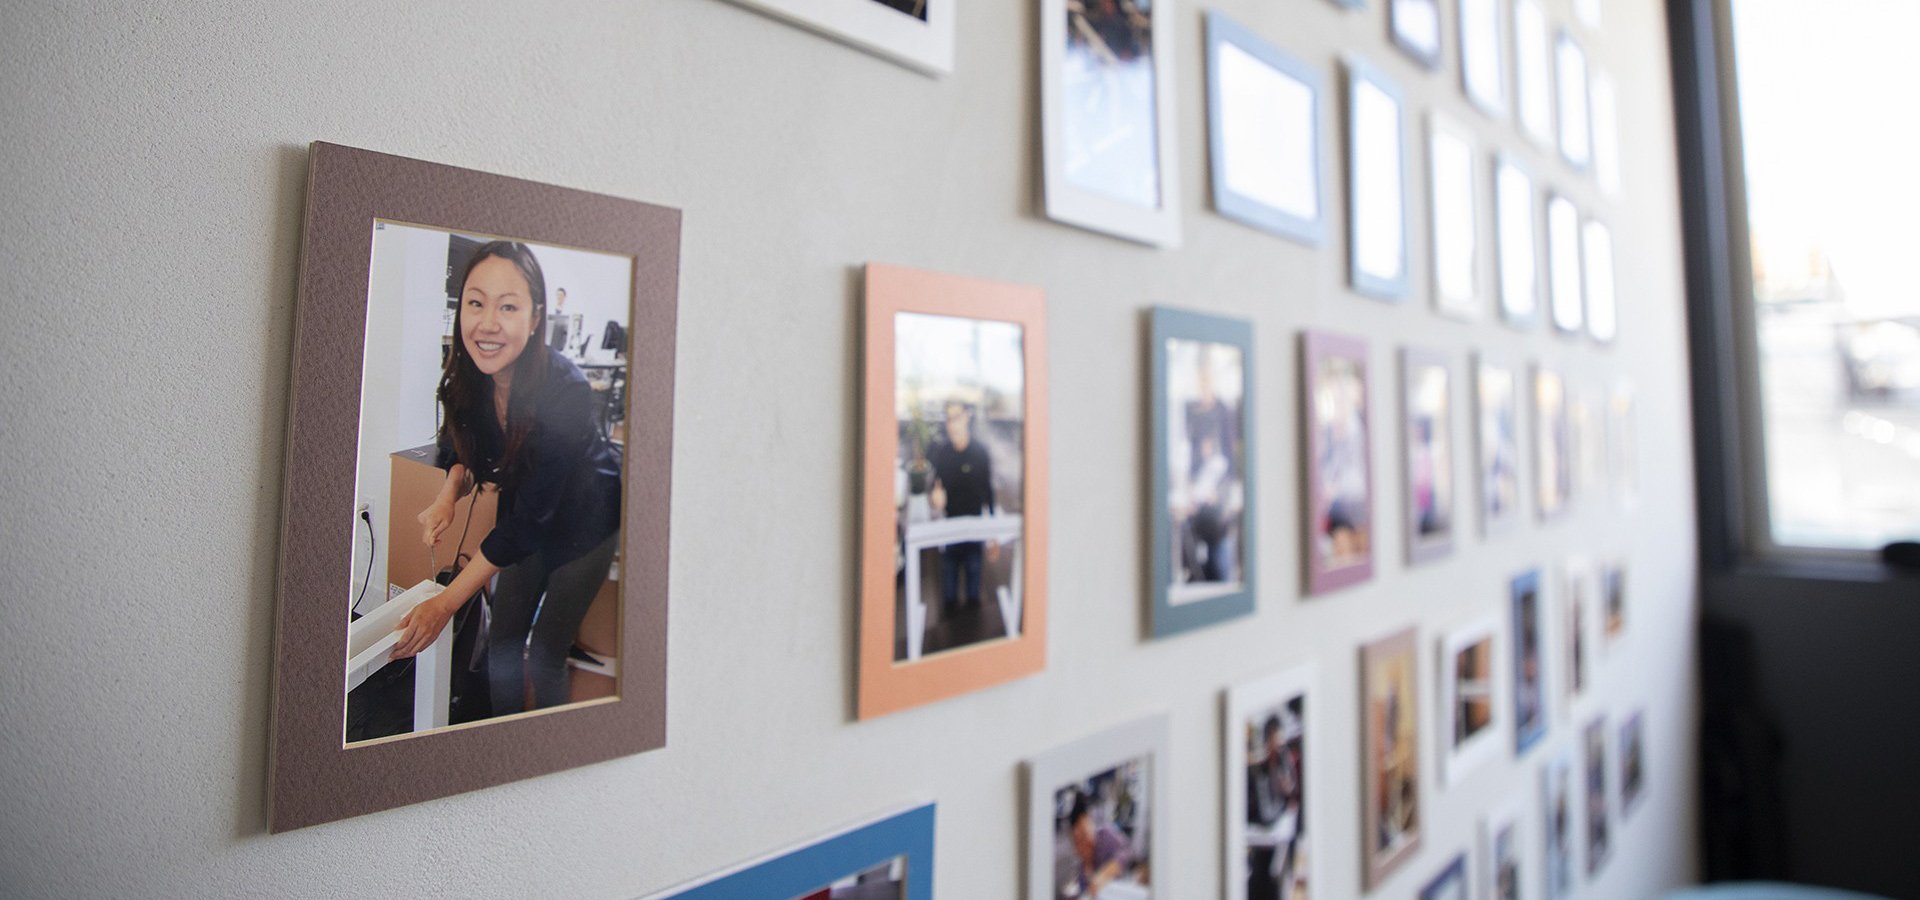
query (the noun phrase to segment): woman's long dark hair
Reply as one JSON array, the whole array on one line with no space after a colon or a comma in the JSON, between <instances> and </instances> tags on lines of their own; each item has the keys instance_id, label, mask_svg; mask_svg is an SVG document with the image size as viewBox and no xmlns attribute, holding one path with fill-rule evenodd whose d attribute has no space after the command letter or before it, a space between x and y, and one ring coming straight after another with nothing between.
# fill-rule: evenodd
<instances>
[{"instance_id":1,"label":"woman's long dark hair","mask_svg":"<svg viewBox=\"0 0 1920 900\"><path fill-rule=\"evenodd\" d=\"M445 414L440 426L440 437L452 444L461 463L475 471L478 458L474 441L474 424L494 415L492 378L481 372L471 359L462 336L465 283L476 265L495 256L514 264L529 285L533 321L527 344L516 361L511 396L537 396L547 367L539 362L539 354L545 352L547 294L542 270L530 247L520 242L496 240L477 247L468 260L460 280L461 298L457 298L451 347L437 392ZM513 415L511 402L505 426L505 445L500 459L494 461L502 479L516 479L525 463L521 456L534 423L532 414ZM477 483L483 472L471 471Z\"/></svg>"}]
</instances>

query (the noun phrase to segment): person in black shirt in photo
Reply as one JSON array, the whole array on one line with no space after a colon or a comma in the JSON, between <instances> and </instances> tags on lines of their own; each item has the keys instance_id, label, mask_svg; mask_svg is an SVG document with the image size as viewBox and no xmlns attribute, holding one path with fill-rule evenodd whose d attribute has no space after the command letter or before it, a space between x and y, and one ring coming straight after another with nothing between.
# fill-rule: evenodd
<instances>
[{"instance_id":1,"label":"person in black shirt in photo","mask_svg":"<svg viewBox=\"0 0 1920 900\"><path fill-rule=\"evenodd\" d=\"M967 404L951 399L944 406L946 442L934 444L927 455L934 472L935 482L931 496L932 505L941 508L945 517L977 516L998 512L993 493L991 458L985 446L973 439L970 412ZM943 603L950 608L959 603L962 576L966 581L965 603L970 606L978 606L982 590L983 543L978 540L949 544L942 549ZM998 542L987 542L983 550L989 559L998 560Z\"/></svg>"}]
</instances>

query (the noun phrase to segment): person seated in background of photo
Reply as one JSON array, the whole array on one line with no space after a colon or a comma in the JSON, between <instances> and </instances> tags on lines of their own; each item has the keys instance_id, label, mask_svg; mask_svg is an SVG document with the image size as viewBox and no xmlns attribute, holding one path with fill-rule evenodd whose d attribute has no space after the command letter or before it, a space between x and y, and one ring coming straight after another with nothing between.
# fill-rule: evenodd
<instances>
[{"instance_id":1,"label":"person seated in background of photo","mask_svg":"<svg viewBox=\"0 0 1920 900\"><path fill-rule=\"evenodd\" d=\"M1067 821L1069 836L1077 871L1061 885L1062 897L1080 900L1097 900L1107 886L1130 871L1134 862L1131 841L1112 824L1095 825L1090 798L1075 788Z\"/></svg>"},{"instance_id":2,"label":"person seated in background of photo","mask_svg":"<svg viewBox=\"0 0 1920 900\"><path fill-rule=\"evenodd\" d=\"M474 556L440 593L411 609L396 627L403 633L391 656L412 657L432 645L454 613L492 583L487 654L491 702L494 716L523 711L530 687L535 709L568 702L567 657L590 603L605 582L619 541L623 458L595 421L596 398L580 368L546 343L546 286L539 262L527 244L496 240L476 248L467 263L453 325L454 337L437 393L444 415L438 438L439 466L448 471L437 497L418 517L427 546L436 546L455 519L455 503L480 484L495 484L498 494L496 523Z\"/></svg>"},{"instance_id":3,"label":"person seated in background of photo","mask_svg":"<svg viewBox=\"0 0 1920 900\"><path fill-rule=\"evenodd\" d=\"M971 409L960 400L948 400L944 406L946 442L934 443L927 455L935 480L931 493L931 502L947 518L993 514L998 510L993 491L991 458L987 449L973 434ZM979 606L982 590L982 557L996 561L1000 549L996 542L965 541L947 545L941 549L943 604L951 609L962 601L962 580L965 588L964 602L969 606Z\"/></svg>"}]
</instances>

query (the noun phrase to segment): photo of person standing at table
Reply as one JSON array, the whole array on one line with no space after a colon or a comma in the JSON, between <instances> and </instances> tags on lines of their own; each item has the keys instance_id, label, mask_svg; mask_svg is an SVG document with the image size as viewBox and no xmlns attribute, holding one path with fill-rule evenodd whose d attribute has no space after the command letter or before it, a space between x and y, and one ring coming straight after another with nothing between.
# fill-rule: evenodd
<instances>
[{"instance_id":1,"label":"photo of person standing at table","mask_svg":"<svg viewBox=\"0 0 1920 900\"><path fill-rule=\"evenodd\" d=\"M933 471L932 505L941 509L945 518L996 513L993 490L991 455L972 436L972 414L967 405L957 400L949 400L944 407L946 443L934 445L927 457ZM983 544L987 556L997 561L999 550L998 541L961 541L942 548L943 608L950 611L962 602L969 607L980 606ZM965 588L964 599L960 593L963 579Z\"/></svg>"}]
</instances>

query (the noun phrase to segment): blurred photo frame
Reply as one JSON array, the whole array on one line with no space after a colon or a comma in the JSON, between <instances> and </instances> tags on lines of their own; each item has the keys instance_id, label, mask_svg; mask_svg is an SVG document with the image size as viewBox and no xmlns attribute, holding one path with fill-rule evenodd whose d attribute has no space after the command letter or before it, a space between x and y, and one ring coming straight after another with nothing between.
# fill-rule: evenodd
<instances>
[{"instance_id":1,"label":"blurred photo frame","mask_svg":"<svg viewBox=\"0 0 1920 900\"><path fill-rule=\"evenodd\" d=\"M813 31L917 71L937 76L953 72L956 0L732 0L739 5Z\"/></svg>"},{"instance_id":2,"label":"blurred photo frame","mask_svg":"<svg viewBox=\"0 0 1920 900\"><path fill-rule=\"evenodd\" d=\"M1308 900L1315 896L1314 853L1308 823L1323 821L1317 811L1319 792L1308 777L1320 766L1316 667L1305 665L1234 685L1224 693L1223 746L1224 805L1223 876L1226 900L1256 900L1264 896Z\"/></svg>"},{"instance_id":3,"label":"blurred photo frame","mask_svg":"<svg viewBox=\"0 0 1920 900\"><path fill-rule=\"evenodd\" d=\"M1575 883L1574 836L1580 814L1576 810L1572 784L1573 776L1572 756L1563 746L1546 761L1541 770L1542 830L1545 847L1544 859L1545 895L1549 900L1565 900L1573 895Z\"/></svg>"},{"instance_id":4,"label":"blurred photo frame","mask_svg":"<svg viewBox=\"0 0 1920 900\"><path fill-rule=\"evenodd\" d=\"M1615 266L1611 231L1605 223L1597 219L1589 218L1582 225L1582 249L1586 314L1586 326L1588 335L1601 344L1612 344L1617 336L1617 301L1615 281Z\"/></svg>"},{"instance_id":5,"label":"blurred photo frame","mask_svg":"<svg viewBox=\"0 0 1920 900\"><path fill-rule=\"evenodd\" d=\"M867 719L1034 674L1044 669L1047 619L1048 427L1045 296L1039 288L869 262L865 269L861 578L856 718Z\"/></svg>"},{"instance_id":6,"label":"blurred photo frame","mask_svg":"<svg viewBox=\"0 0 1920 900\"><path fill-rule=\"evenodd\" d=\"M1571 200L1559 193L1550 193L1546 207L1546 227L1547 271L1549 286L1550 318L1556 332L1569 336L1576 335L1583 330L1585 308L1584 289L1586 284L1582 267L1581 213Z\"/></svg>"},{"instance_id":7,"label":"blurred photo frame","mask_svg":"<svg viewBox=\"0 0 1920 900\"><path fill-rule=\"evenodd\" d=\"M1257 595L1256 532L1258 487L1255 373L1251 322L1162 307L1149 312L1150 367L1149 416L1150 589L1149 633L1158 638L1252 613Z\"/></svg>"},{"instance_id":8,"label":"blurred photo frame","mask_svg":"<svg viewBox=\"0 0 1920 900\"><path fill-rule=\"evenodd\" d=\"M1475 107L1496 120L1506 118L1508 110L1507 93L1508 77L1506 27L1502 0L1460 0L1457 15L1462 90Z\"/></svg>"},{"instance_id":9,"label":"blurred photo frame","mask_svg":"<svg viewBox=\"0 0 1920 900\"><path fill-rule=\"evenodd\" d=\"M1103 7L1058 0L1040 0L1040 99L1044 212L1052 220L1156 247L1175 248L1181 241L1180 201L1174 97L1176 7L1172 0L1120 0Z\"/></svg>"},{"instance_id":10,"label":"blurred photo frame","mask_svg":"<svg viewBox=\"0 0 1920 900\"><path fill-rule=\"evenodd\" d=\"M1644 711L1636 710L1621 723L1618 750L1620 757L1619 808L1622 821L1636 809L1645 793L1646 771L1646 756L1643 735Z\"/></svg>"},{"instance_id":11,"label":"blurred photo frame","mask_svg":"<svg viewBox=\"0 0 1920 900\"><path fill-rule=\"evenodd\" d=\"M1209 10L1206 17L1208 132L1213 203L1220 215L1308 246L1319 246L1324 240L1326 225L1321 139L1325 85L1320 74L1218 11Z\"/></svg>"},{"instance_id":12,"label":"blurred photo frame","mask_svg":"<svg viewBox=\"0 0 1920 900\"><path fill-rule=\"evenodd\" d=\"M1607 751L1608 738L1605 715L1598 715L1591 719L1582 731L1583 767L1581 783L1584 790L1582 807L1585 823L1586 871L1589 879L1595 877L1610 857L1612 845L1612 827L1609 797Z\"/></svg>"},{"instance_id":13,"label":"blurred photo frame","mask_svg":"<svg viewBox=\"0 0 1920 900\"><path fill-rule=\"evenodd\" d=\"M1481 317L1484 306L1481 287L1478 200L1483 167L1476 162L1478 152L1470 132L1444 113L1430 111L1427 117L1427 153L1430 192L1429 224L1434 307L1441 314L1470 322Z\"/></svg>"},{"instance_id":14,"label":"blurred photo frame","mask_svg":"<svg viewBox=\"0 0 1920 900\"><path fill-rule=\"evenodd\" d=\"M1557 147L1554 112L1553 76L1554 60L1550 27L1541 0L1512 0L1512 35L1515 53L1515 93L1518 118L1522 133L1543 148Z\"/></svg>"},{"instance_id":15,"label":"blurred photo frame","mask_svg":"<svg viewBox=\"0 0 1920 900\"><path fill-rule=\"evenodd\" d=\"M1378 889L1390 875L1414 856L1420 848L1423 818L1419 713L1419 655L1415 628L1409 627L1368 643L1361 648L1362 728L1362 836L1363 888L1369 892Z\"/></svg>"},{"instance_id":16,"label":"blurred photo frame","mask_svg":"<svg viewBox=\"0 0 1920 900\"><path fill-rule=\"evenodd\" d=\"M1375 528L1371 458L1371 414L1366 343L1360 339L1323 332L1307 332L1302 334L1304 476L1306 481L1305 584L1308 594L1318 595L1362 582L1372 577Z\"/></svg>"},{"instance_id":17,"label":"blurred photo frame","mask_svg":"<svg viewBox=\"0 0 1920 900\"><path fill-rule=\"evenodd\" d=\"M1168 890L1156 880L1166 876L1169 781L1172 770L1168 757L1170 718L1161 713L1145 716L1036 755L1025 763L1026 809L1024 895L1029 900L1049 900L1086 893L1086 881L1099 880L1113 888L1111 895L1146 900L1164 900Z\"/></svg>"},{"instance_id":18,"label":"blurred photo frame","mask_svg":"<svg viewBox=\"0 0 1920 900\"><path fill-rule=\"evenodd\" d=\"M1532 177L1512 156L1502 152L1495 157L1493 181L1499 304L1504 321L1515 328L1527 328L1535 323L1544 304L1543 269L1540 263L1539 236L1540 214Z\"/></svg>"},{"instance_id":19,"label":"blurred photo frame","mask_svg":"<svg viewBox=\"0 0 1920 900\"><path fill-rule=\"evenodd\" d=\"M1523 804L1516 796L1481 814L1478 830L1482 891L1477 895L1492 900L1518 900L1526 894L1522 887L1529 869L1525 862L1526 855L1522 848L1521 820L1523 815Z\"/></svg>"},{"instance_id":20,"label":"blurred photo frame","mask_svg":"<svg viewBox=\"0 0 1920 900\"><path fill-rule=\"evenodd\" d=\"M1449 787L1461 784L1469 773L1502 754L1502 709L1498 675L1504 662L1497 636L1501 626L1498 615L1486 615L1448 631L1439 639L1437 659L1438 714L1435 719L1442 739L1437 742L1442 781Z\"/></svg>"},{"instance_id":21,"label":"blurred photo frame","mask_svg":"<svg viewBox=\"0 0 1920 900\"><path fill-rule=\"evenodd\" d=\"M1572 493L1572 440L1566 382L1560 371L1544 364L1535 364L1532 387L1534 436L1535 507L1538 518L1544 521L1556 518L1566 512Z\"/></svg>"},{"instance_id":22,"label":"blurred photo frame","mask_svg":"<svg viewBox=\"0 0 1920 900\"><path fill-rule=\"evenodd\" d=\"M1351 54L1344 56L1346 169L1348 181L1348 267L1350 284L1357 293L1377 299L1396 303L1405 299L1411 286L1408 213L1408 186L1411 182L1405 95L1400 87L1372 63Z\"/></svg>"},{"instance_id":23,"label":"blurred photo frame","mask_svg":"<svg viewBox=\"0 0 1920 900\"><path fill-rule=\"evenodd\" d=\"M424 801L662 747L666 742L668 550L680 223L677 209L326 143L310 144L283 505L269 767L269 830L278 832ZM424 580L403 592L378 591L382 606L356 618L348 605L359 520L371 523L370 504L387 505L414 552L424 557L414 509L402 510L383 493L356 498L365 393L371 388L370 285L380 227L387 224L441 236L437 265L427 266L418 310L432 329L460 344L450 245L467 234L519 249L562 247L609 257L630 276L612 279L627 296L602 299L630 316L615 330L624 378L619 394L606 392L605 423L646 423L645 427L595 423L624 441L618 486L607 488L620 504L618 528L597 551L615 554L603 586L612 598L606 659L595 661L606 682L594 698L464 721L452 716L458 639L452 619L410 662L389 652L409 613L445 588L447 581ZM361 673L396 670L410 664L411 729L353 743L344 734L351 680ZM431 411L440 362L437 354L417 380L417 404ZM545 308L544 280L521 278L532 290L531 310ZM507 364L513 365L544 330L544 318ZM382 461L403 456L398 446L381 449ZM369 552L366 581L376 578ZM423 471L438 464L427 452ZM475 599L467 610L495 602Z\"/></svg>"},{"instance_id":24,"label":"blurred photo frame","mask_svg":"<svg viewBox=\"0 0 1920 900\"><path fill-rule=\"evenodd\" d=\"M1442 33L1441 13L1437 0L1387 0L1390 38L1393 44L1412 60L1427 69L1439 69L1442 57Z\"/></svg>"},{"instance_id":25,"label":"blurred photo frame","mask_svg":"<svg viewBox=\"0 0 1920 900\"><path fill-rule=\"evenodd\" d=\"M1558 592L1565 667L1563 690L1569 710L1592 689L1596 657L1596 607L1599 603L1597 571L1591 560L1583 556L1568 556L1561 565L1561 586Z\"/></svg>"},{"instance_id":26,"label":"blurred photo frame","mask_svg":"<svg viewBox=\"0 0 1920 900\"><path fill-rule=\"evenodd\" d=\"M1556 36L1554 46L1555 84L1558 95L1558 143L1562 158L1576 170L1587 171L1593 162L1593 140L1587 66L1585 52L1574 37L1563 30Z\"/></svg>"},{"instance_id":27,"label":"blurred photo frame","mask_svg":"<svg viewBox=\"0 0 1920 900\"><path fill-rule=\"evenodd\" d=\"M1452 552L1457 530L1457 499L1454 461L1456 444L1452 427L1454 403L1453 366L1445 353L1425 348L1403 347L1400 354L1402 422L1403 517L1408 562L1415 564L1443 558Z\"/></svg>"},{"instance_id":28,"label":"blurred photo frame","mask_svg":"<svg viewBox=\"0 0 1920 900\"><path fill-rule=\"evenodd\" d=\"M1476 485L1482 533L1489 536L1503 532L1519 519L1522 496L1520 410L1521 383L1516 370L1483 352L1475 354L1474 413L1475 421Z\"/></svg>"},{"instance_id":29,"label":"blurred photo frame","mask_svg":"<svg viewBox=\"0 0 1920 900\"><path fill-rule=\"evenodd\" d=\"M1521 757L1547 734L1549 719L1549 697L1546 681L1548 651L1540 573L1535 569L1520 573L1510 580L1509 586L1512 638L1509 644L1513 669L1513 688L1515 755Z\"/></svg>"},{"instance_id":30,"label":"blurred photo frame","mask_svg":"<svg viewBox=\"0 0 1920 900\"><path fill-rule=\"evenodd\" d=\"M933 900L936 806L930 803L894 812L668 890L648 895L644 900L729 900L746 897L851 900L885 896L886 900Z\"/></svg>"}]
</instances>

